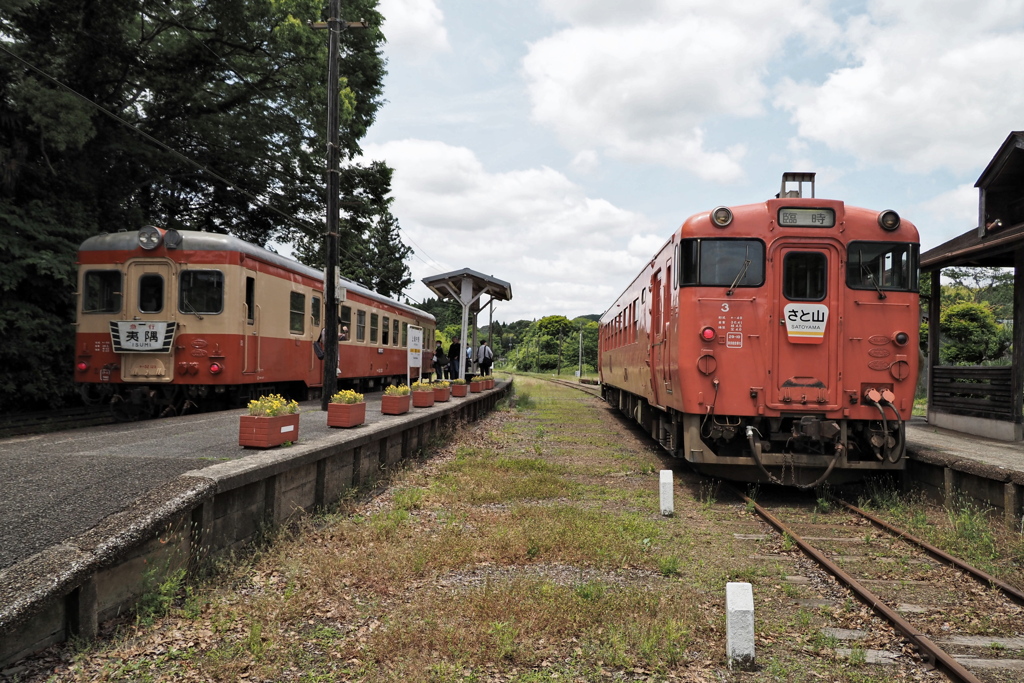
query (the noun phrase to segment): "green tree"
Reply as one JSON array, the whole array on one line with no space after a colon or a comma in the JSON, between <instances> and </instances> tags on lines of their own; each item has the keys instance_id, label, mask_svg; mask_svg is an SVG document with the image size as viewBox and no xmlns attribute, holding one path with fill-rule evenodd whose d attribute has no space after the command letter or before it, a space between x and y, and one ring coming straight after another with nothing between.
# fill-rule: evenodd
<instances>
[{"instance_id":1,"label":"green tree","mask_svg":"<svg viewBox=\"0 0 1024 683\"><path fill-rule=\"evenodd\" d=\"M940 357L943 364L954 365L977 365L987 361L998 360L1004 355L1010 344L1009 330L997 322L990 307L985 304L957 303L942 311L940 318L940 328L943 342L940 348Z\"/></svg>"},{"instance_id":2,"label":"green tree","mask_svg":"<svg viewBox=\"0 0 1024 683\"><path fill-rule=\"evenodd\" d=\"M0 294L6 302L0 313L0 406L6 408L56 404L71 388L74 267L76 247L90 235L150 224L233 233L258 244L292 241L302 224L316 228L324 223L323 156L326 121L326 32L310 28L309 22L325 18L321 0L276 0L268 2L145 0L7 0L0 11L0 269ZM342 38L341 145L349 158L361 152L358 144L382 103L382 19L373 0L343 0L343 16L367 21L368 29L344 31ZM370 223L374 238L396 241L396 225L382 209ZM401 284L403 276L392 273L389 280Z\"/></svg>"}]
</instances>

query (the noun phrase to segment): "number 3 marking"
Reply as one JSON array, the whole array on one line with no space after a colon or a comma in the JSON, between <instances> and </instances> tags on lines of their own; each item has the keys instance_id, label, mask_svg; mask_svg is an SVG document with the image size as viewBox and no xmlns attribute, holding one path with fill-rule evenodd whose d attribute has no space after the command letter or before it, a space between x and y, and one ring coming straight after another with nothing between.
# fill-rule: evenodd
<instances>
[{"instance_id":1,"label":"number 3 marking","mask_svg":"<svg viewBox=\"0 0 1024 683\"><path fill-rule=\"evenodd\" d=\"M729 303L723 303L721 307L721 311L724 312L728 312L729 310Z\"/></svg>"}]
</instances>

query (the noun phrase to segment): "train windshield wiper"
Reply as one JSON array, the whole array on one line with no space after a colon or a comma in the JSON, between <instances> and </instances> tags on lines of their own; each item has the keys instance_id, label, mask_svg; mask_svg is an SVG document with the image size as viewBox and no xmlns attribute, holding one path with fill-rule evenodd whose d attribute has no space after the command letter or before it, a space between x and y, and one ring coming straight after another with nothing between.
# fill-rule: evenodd
<instances>
[{"instance_id":1,"label":"train windshield wiper","mask_svg":"<svg viewBox=\"0 0 1024 683\"><path fill-rule=\"evenodd\" d=\"M866 275L866 279L874 288L878 293L880 299L885 299L886 296L875 279L873 274L863 263L863 252L860 252L858 256L859 265L863 275Z\"/></svg>"},{"instance_id":2,"label":"train windshield wiper","mask_svg":"<svg viewBox=\"0 0 1024 683\"><path fill-rule=\"evenodd\" d=\"M732 283L726 293L727 296L731 296L735 289L746 273L751 263L751 259L745 259L741 269L732 282Z\"/></svg>"},{"instance_id":3,"label":"train windshield wiper","mask_svg":"<svg viewBox=\"0 0 1024 683\"><path fill-rule=\"evenodd\" d=\"M197 312L194 308L190 303L187 298L183 297L182 300L183 305L187 308L188 312L190 312L196 316L199 320L203 320L203 316Z\"/></svg>"}]
</instances>

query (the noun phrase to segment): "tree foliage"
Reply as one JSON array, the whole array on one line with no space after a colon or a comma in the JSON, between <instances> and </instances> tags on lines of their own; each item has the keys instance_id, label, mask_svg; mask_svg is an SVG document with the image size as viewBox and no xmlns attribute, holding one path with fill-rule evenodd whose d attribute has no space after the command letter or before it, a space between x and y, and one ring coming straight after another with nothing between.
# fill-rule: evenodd
<instances>
[{"instance_id":1,"label":"tree foliage","mask_svg":"<svg viewBox=\"0 0 1024 683\"><path fill-rule=\"evenodd\" d=\"M504 326L504 339L511 342L506 356L509 364L516 369L529 372L573 372L579 367L581 336L582 332L583 361L584 371L593 371L597 365L598 324L587 315L570 320L564 316L547 316L536 321L517 321Z\"/></svg>"},{"instance_id":2,"label":"tree foliage","mask_svg":"<svg viewBox=\"0 0 1024 683\"><path fill-rule=\"evenodd\" d=\"M226 0L146 2L142 0L6 0L0 11L0 287L5 304L0 313L0 406L53 405L71 386L74 261L78 244L91 235L150 224L231 233L258 244L292 242L301 226L316 231L324 222L323 162L326 134L327 34L308 25L325 18L322 0ZM343 0L343 17L364 20L369 27L342 33L341 147L349 158L360 153L359 143L382 103L382 19L373 0ZM388 286L391 294L408 284L408 272L387 271L384 264L407 256L396 237L397 224L387 209L391 172L379 166L347 170L343 182L363 207L350 213L349 228L375 249L348 246L354 262L370 255L381 260L366 284ZM28 350L34 362L23 361Z\"/></svg>"},{"instance_id":3,"label":"tree foliage","mask_svg":"<svg viewBox=\"0 0 1024 683\"><path fill-rule=\"evenodd\" d=\"M997 322L989 305L965 302L952 305L943 311L940 317L940 328L944 342L940 347L940 357L943 364L954 365L976 365L1000 359L1008 349L1011 341L1009 331L1002 325Z\"/></svg>"}]
</instances>

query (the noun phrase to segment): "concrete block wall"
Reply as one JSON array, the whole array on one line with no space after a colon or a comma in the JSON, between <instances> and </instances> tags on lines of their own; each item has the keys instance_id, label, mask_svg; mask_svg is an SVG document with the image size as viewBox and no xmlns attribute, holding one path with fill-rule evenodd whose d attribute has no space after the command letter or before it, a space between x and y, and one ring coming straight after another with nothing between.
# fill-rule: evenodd
<instances>
[{"instance_id":1,"label":"concrete block wall","mask_svg":"<svg viewBox=\"0 0 1024 683\"><path fill-rule=\"evenodd\" d=\"M99 623L133 608L137 600L173 570L193 570L210 557L243 550L264 532L298 514L328 507L353 488L372 486L388 470L427 446L431 438L448 425L475 420L490 411L512 388L508 381L492 390L438 406L439 410L409 414L367 426L337 442L312 447L301 445L257 453L190 472L149 492L127 510L112 516L79 538L71 539L0 572L0 668L73 635L95 637Z\"/></svg>"}]
</instances>

